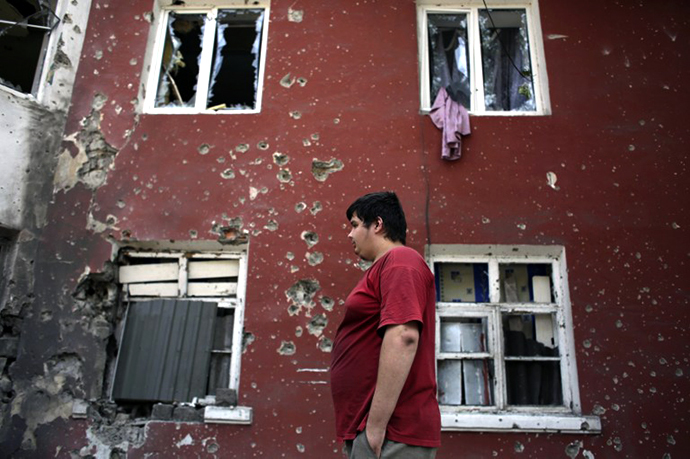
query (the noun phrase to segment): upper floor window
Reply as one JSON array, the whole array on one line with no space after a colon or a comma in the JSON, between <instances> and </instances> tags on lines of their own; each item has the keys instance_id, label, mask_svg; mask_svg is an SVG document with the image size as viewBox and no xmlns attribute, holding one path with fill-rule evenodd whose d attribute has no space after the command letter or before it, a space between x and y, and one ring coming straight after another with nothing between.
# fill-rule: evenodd
<instances>
[{"instance_id":1,"label":"upper floor window","mask_svg":"<svg viewBox=\"0 0 690 459\"><path fill-rule=\"evenodd\" d=\"M596 432L601 429L598 417L581 415L570 305L564 248L556 246L501 246L431 245L428 253L437 281L437 375L443 428L453 430L518 430Z\"/></svg>"},{"instance_id":2,"label":"upper floor window","mask_svg":"<svg viewBox=\"0 0 690 459\"><path fill-rule=\"evenodd\" d=\"M471 0L467 2L434 1L433 7L427 0L418 0L418 37L419 41L421 106L423 111L429 111L441 87L445 88L449 95L475 115L520 114L546 114L550 113L540 23L536 0L528 0L509 4L504 1L492 1L489 9L482 0Z\"/></svg>"},{"instance_id":3,"label":"upper floor window","mask_svg":"<svg viewBox=\"0 0 690 459\"><path fill-rule=\"evenodd\" d=\"M17 0L0 2L0 63L0 84L22 93L33 94L37 93L50 33L59 21L54 11L58 0L38 1Z\"/></svg>"},{"instance_id":4,"label":"upper floor window","mask_svg":"<svg viewBox=\"0 0 690 459\"><path fill-rule=\"evenodd\" d=\"M242 6L205 9L167 9L163 11L157 34L145 105L145 110L150 113L256 113L260 111L267 31L268 6L262 6L260 2L252 2L259 5L246 6L241 1Z\"/></svg>"}]
</instances>

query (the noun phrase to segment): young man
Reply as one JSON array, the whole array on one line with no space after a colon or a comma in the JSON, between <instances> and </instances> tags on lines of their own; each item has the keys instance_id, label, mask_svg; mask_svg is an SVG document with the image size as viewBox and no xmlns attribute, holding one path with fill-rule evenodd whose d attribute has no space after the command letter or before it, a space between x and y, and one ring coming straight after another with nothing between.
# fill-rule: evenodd
<instances>
[{"instance_id":1,"label":"young man","mask_svg":"<svg viewBox=\"0 0 690 459\"><path fill-rule=\"evenodd\" d=\"M360 197L346 211L351 227L349 238L358 257L373 263L347 298L345 316L336 334L332 353L331 384L336 417L337 438L345 443L345 452L350 459L371 458L433 458L440 443L440 415L436 396L437 390L435 375L435 284L433 276L422 257L415 251L405 246L407 227L403 210L394 192L377 192Z\"/></svg>"}]
</instances>

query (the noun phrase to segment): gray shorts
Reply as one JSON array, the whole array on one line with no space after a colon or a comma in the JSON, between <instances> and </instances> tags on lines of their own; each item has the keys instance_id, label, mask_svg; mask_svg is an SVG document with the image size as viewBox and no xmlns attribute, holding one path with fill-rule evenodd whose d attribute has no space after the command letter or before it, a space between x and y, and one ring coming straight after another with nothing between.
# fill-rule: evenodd
<instances>
[{"instance_id":1,"label":"gray shorts","mask_svg":"<svg viewBox=\"0 0 690 459\"><path fill-rule=\"evenodd\" d=\"M381 459L435 459L437 448L433 448L409 445L386 439L385 438L382 449ZM345 458L350 459L375 459L374 453L366 437L365 430L357 434L356 439L346 441L344 445L344 450Z\"/></svg>"}]
</instances>

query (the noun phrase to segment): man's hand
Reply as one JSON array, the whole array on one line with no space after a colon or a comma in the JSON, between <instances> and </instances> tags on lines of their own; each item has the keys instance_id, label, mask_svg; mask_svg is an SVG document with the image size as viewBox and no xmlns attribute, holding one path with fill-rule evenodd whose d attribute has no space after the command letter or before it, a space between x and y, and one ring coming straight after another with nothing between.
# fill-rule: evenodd
<instances>
[{"instance_id":1,"label":"man's hand","mask_svg":"<svg viewBox=\"0 0 690 459\"><path fill-rule=\"evenodd\" d=\"M385 429L382 430L370 427L367 422L367 426L365 431L367 440L376 457L376 458L380 458L382 450L383 443L385 438Z\"/></svg>"}]
</instances>

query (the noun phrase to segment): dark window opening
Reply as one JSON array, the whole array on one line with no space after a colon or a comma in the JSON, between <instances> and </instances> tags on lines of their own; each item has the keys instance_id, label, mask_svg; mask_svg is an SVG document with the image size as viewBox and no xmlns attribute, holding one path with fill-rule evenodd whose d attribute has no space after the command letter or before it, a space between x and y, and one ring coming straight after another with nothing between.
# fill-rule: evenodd
<instances>
[{"instance_id":1,"label":"dark window opening","mask_svg":"<svg viewBox=\"0 0 690 459\"><path fill-rule=\"evenodd\" d=\"M199 61L202 49L203 30L206 16L199 14L183 14L171 12L168 18L168 25L163 53L161 72L156 102L156 106L194 106L199 72Z\"/></svg>"},{"instance_id":2,"label":"dark window opening","mask_svg":"<svg viewBox=\"0 0 690 459\"><path fill-rule=\"evenodd\" d=\"M260 54L262 19L263 14L262 10L224 10L219 12L218 23L214 48L213 73L209 90L207 108L211 107L224 106L230 108L253 108L255 104Z\"/></svg>"},{"instance_id":3,"label":"dark window opening","mask_svg":"<svg viewBox=\"0 0 690 459\"><path fill-rule=\"evenodd\" d=\"M44 1L34 0L0 0L0 61L12 64L0 65L0 84L25 93L35 93L42 68L42 64L50 32L59 21L57 17L53 11L57 0Z\"/></svg>"}]
</instances>

